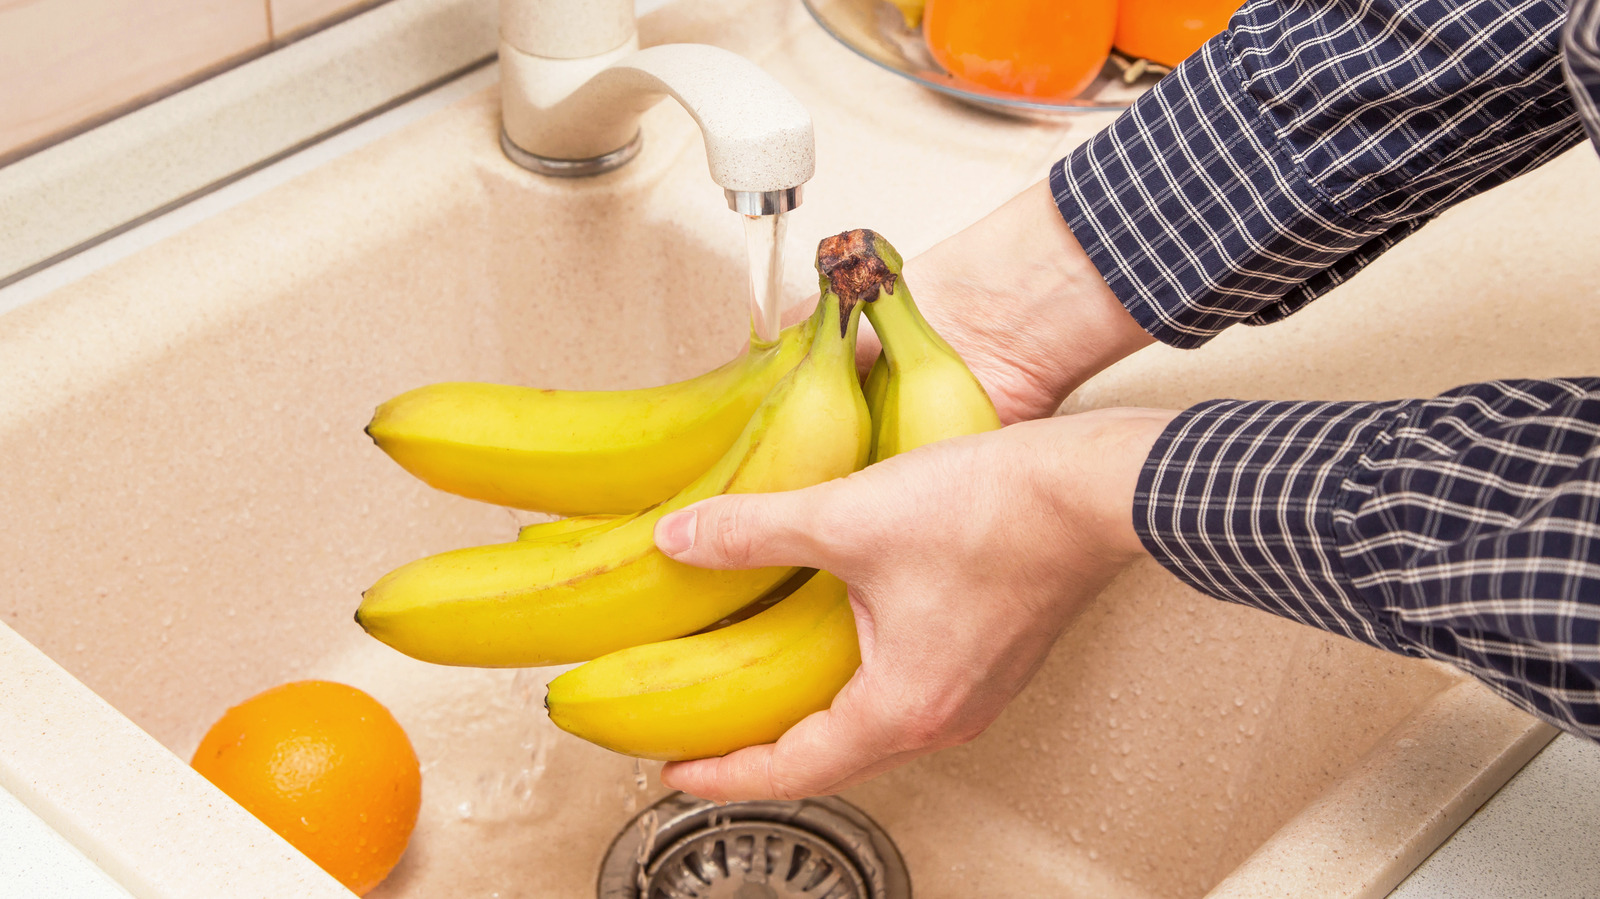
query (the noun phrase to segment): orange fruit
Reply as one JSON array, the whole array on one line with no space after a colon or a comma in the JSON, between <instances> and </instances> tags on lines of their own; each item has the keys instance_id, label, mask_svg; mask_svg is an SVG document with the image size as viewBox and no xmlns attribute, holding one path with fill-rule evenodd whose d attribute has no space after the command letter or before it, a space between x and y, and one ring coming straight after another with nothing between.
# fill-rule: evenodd
<instances>
[{"instance_id":1,"label":"orange fruit","mask_svg":"<svg viewBox=\"0 0 1600 899\"><path fill-rule=\"evenodd\" d=\"M346 685L324 681L300 681L269 689L228 710L203 738L191 763L196 770L355 893L365 894L387 876L402 856L419 813L421 781L418 761L407 736L390 713L368 694Z\"/></svg>"},{"instance_id":2,"label":"orange fruit","mask_svg":"<svg viewBox=\"0 0 1600 899\"><path fill-rule=\"evenodd\" d=\"M1141 57L1169 67L1175 66L1198 50L1210 38L1226 29L1229 20L1241 5L1240 0L1121 0L1114 42L1116 48L1133 57Z\"/></svg>"},{"instance_id":3,"label":"orange fruit","mask_svg":"<svg viewBox=\"0 0 1600 899\"><path fill-rule=\"evenodd\" d=\"M1100 72L1109 54L1117 16L1117 0L929 0L924 11L924 37L935 60L957 79L1006 93L1037 99L1068 99L1080 93Z\"/></svg>"}]
</instances>

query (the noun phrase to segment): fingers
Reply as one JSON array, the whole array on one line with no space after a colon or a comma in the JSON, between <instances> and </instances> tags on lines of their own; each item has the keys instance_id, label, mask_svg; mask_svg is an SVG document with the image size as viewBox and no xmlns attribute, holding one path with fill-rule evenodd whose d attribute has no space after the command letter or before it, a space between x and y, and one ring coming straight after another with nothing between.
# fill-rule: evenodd
<instances>
[{"instance_id":1,"label":"fingers","mask_svg":"<svg viewBox=\"0 0 1600 899\"><path fill-rule=\"evenodd\" d=\"M743 569L770 566L795 566L821 568L835 571L838 553L831 551L832 541L817 540L824 508L831 498L831 484L800 490L768 494L734 494L711 498L664 517L656 524L655 535L656 546L673 559L697 567L719 569Z\"/></svg>"},{"instance_id":2,"label":"fingers","mask_svg":"<svg viewBox=\"0 0 1600 899\"><path fill-rule=\"evenodd\" d=\"M857 714L843 691L830 709L812 714L791 728L777 743L746 748L722 757L667 764L660 773L663 785L718 802L763 798L794 799L837 792L867 779L906 760L895 744L896 734Z\"/></svg>"}]
</instances>

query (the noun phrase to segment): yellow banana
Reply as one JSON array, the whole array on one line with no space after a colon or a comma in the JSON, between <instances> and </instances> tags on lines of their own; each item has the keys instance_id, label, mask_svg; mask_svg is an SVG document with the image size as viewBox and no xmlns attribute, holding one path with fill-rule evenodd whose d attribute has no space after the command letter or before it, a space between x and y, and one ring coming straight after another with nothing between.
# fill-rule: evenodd
<instances>
[{"instance_id":1,"label":"yellow banana","mask_svg":"<svg viewBox=\"0 0 1600 899\"><path fill-rule=\"evenodd\" d=\"M848 474L865 464L870 450L870 422L854 371L853 356L860 306L825 288L809 329L810 351L762 402L732 446L711 468L666 502L614 524L574 532L565 539L524 541L452 551L408 564L380 579L365 595L355 618L374 637L415 658L443 664L497 667L557 664L588 660L619 649L693 633L743 607L792 575L795 569L778 567L741 571L699 569L673 561L653 546L655 522L670 512L719 493L792 490Z\"/></svg>"},{"instance_id":2,"label":"yellow banana","mask_svg":"<svg viewBox=\"0 0 1600 899\"><path fill-rule=\"evenodd\" d=\"M768 392L804 356L810 341L809 322L786 329L775 343L753 347L733 361L696 378L663 386L625 391L564 391L472 382L439 383L409 391L381 405L366 430L377 445L406 470L437 489L501 505L562 515L635 512L671 498L727 451Z\"/></svg>"},{"instance_id":3,"label":"yellow banana","mask_svg":"<svg viewBox=\"0 0 1600 899\"><path fill-rule=\"evenodd\" d=\"M810 580L817 569L800 568L790 578L774 587L746 606L707 626L696 633L707 633L748 619L770 608L793 593Z\"/></svg>"},{"instance_id":4,"label":"yellow banana","mask_svg":"<svg viewBox=\"0 0 1600 899\"><path fill-rule=\"evenodd\" d=\"M880 351L875 359L863 387L864 396L873 422L872 449L870 455L872 463L886 457L879 455L878 448L888 389L889 372L886 354Z\"/></svg>"},{"instance_id":5,"label":"yellow banana","mask_svg":"<svg viewBox=\"0 0 1600 899\"><path fill-rule=\"evenodd\" d=\"M552 721L564 730L611 750L643 758L677 760L719 756L746 746L772 742L805 716L826 708L860 664L857 636L844 582L821 571L790 596L756 616L715 631L613 652L552 679L545 702Z\"/></svg>"},{"instance_id":6,"label":"yellow banana","mask_svg":"<svg viewBox=\"0 0 1600 899\"><path fill-rule=\"evenodd\" d=\"M866 313L884 348L869 373L864 391L873 419L873 462L943 439L997 429L1001 425L994 407L983 388L953 348L922 317L903 278L895 277L892 287L867 306ZM903 268L900 257L885 241L875 236L885 267L897 277Z\"/></svg>"},{"instance_id":7,"label":"yellow banana","mask_svg":"<svg viewBox=\"0 0 1600 899\"><path fill-rule=\"evenodd\" d=\"M546 702L552 721L568 732L618 752L646 758L673 760L718 756L748 746L772 742L805 716L828 707L859 665L859 647L845 584L823 571L793 593L750 618L709 633L620 650L567 672L551 682ZM875 411L889 413L875 420L875 430L884 436L880 457L937 440L999 427L992 404L956 354L933 331L917 312L902 278L900 257L885 241L868 230L839 236L851 242L851 253L834 255L834 285L858 297L865 291L877 294L867 308L886 350L867 381L867 402Z\"/></svg>"},{"instance_id":8,"label":"yellow banana","mask_svg":"<svg viewBox=\"0 0 1600 899\"><path fill-rule=\"evenodd\" d=\"M531 543L550 543L569 538L581 533L596 531L627 520L631 516L619 514L599 513L595 514L562 518L552 521L526 525L520 528L517 536L518 542Z\"/></svg>"}]
</instances>

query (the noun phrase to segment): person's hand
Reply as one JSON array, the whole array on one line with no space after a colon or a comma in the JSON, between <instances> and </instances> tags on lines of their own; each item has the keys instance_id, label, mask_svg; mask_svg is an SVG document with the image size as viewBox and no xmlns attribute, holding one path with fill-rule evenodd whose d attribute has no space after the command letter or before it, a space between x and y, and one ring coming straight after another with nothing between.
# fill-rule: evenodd
<instances>
[{"instance_id":1,"label":"person's hand","mask_svg":"<svg viewBox=\"0 0 1600 899\"><path fill-rule=\"evenodd\" d=\"M1106 410L1011 426L1000 431L937 443L871 466L847 478L784 494L718 496L666 517L656 527L656 545L680 562L713 569L789 565L826 569L848 583L861 645L862 666L825 711L808 716L774 744L744 749L720 758L667 764L662 783L707 799L792 798L836 792L925 753L975 738L1035 673L1060 633L1120 569L1143 551L1132 525L1131 506L1139 468L1172 413L1153 410Z\"/></svg>"},{"instance_id":2,"label":"person's hand","mask_svg":"<svg viewBox=\"0 0 1600 899\"><path fill-rule=\"evenodd\" d=\"M1052 415L1071 392L1097 372L1153 341L1108 288L1060 215L1046 182L1040 181L976 223L906 262L904 275L918 306L931 325L962 357L989 394L1004 424ZM867 322L863 322L858 343L858 366L864 376L881 347ZM804 318L815 304L815 298L789 312L788 320Z\"/></svg>"}]
</instances>

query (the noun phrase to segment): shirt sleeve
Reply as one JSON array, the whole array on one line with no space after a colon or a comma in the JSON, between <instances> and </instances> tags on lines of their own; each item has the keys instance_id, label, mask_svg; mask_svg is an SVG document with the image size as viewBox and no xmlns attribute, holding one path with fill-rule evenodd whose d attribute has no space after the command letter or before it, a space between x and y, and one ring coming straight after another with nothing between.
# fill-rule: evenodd
<instances>
[{"instance_id":1,"label":"shirt sleeve","mask_svg":"<svg viewBox=\"0 0 1600 899\"><path fill-rule=\"evenodd\" d=\"M1563 63L1567 80L1579 110L1580 117L1592 143L1600 152L1600 3L1595 0L1574 0L1563 34Z\"/></svg>"},{"instance_id":2,"label":"shirt sleeve","mask_svg":"<svg viewBox=\"0 0 1600 899\"><path fill-rule=\"evenodd\" d=\"M1600 741L1600 378L1491 382L1460 387L1433 399L1390 402L1206 402L1185 411L1166 428L1141 471L1133 520L1147 549L1182 580L1214 597L1250 605L1385 649L1452 663L1523 708L1569 730Z\"/></svg>"},{"instance_id":3,"label":"shirt sleeve","mask_svg":"<svg viewBox=\"0 0 1600 899\"><path fill-rule=\"evenodd\" d=\"M1108 127L1055 165L1049 182L1062 215L1112 290L1148 332L1169 345L1193 348L1236 322L1262 323L1282 318L1337 285L1447 207L1539 166L1582 139L1583 133L1561 64L1562 0L1249 0L1222 33L1164 78Z\"/></svg>"}]
</instances>

